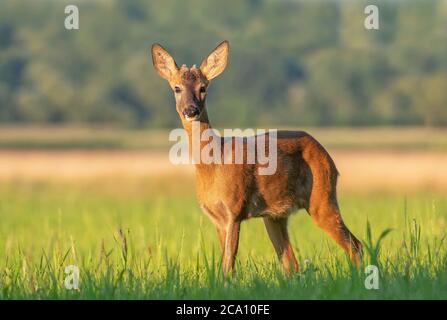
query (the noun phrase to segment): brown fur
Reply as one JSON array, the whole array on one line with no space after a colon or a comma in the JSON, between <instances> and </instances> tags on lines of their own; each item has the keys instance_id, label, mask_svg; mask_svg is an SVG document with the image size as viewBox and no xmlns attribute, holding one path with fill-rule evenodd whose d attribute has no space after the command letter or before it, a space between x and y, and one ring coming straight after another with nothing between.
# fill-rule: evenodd
<instances>
[{"instance_id":1,"label":"brown fur","mask_svg":"<svg viewBox=\"0 0 447 320\"><path fill-rule=\"evenodd\" d=\"M197 195L200 205L216 226L222 251L223 267L225 275L233 268L238 247L240 223L244 220L254 217L263 217L266 229L278 256L286 272L298 270L298 263L294 255L287 231L287 222L291 213L299 209L306 209L313 221L333 238L350 256L354 263L358 264L361 252L361 244L348 229L341 218L336 195L336 188L338 172L333 161L325 149L309 134L299 131L279 131L277 138L277 171L272 175L258 175L259 164L196 164ZM204 60L198 69L195 65L190 69L185 66L178 68L173 58L160 46L156 44L152 48L152 55L155 68L161 76L168 80L173 89L180 88L176 95L176 107L181 119L183 126L188 133L191 146L192 132L192 124L185 115L185 111L188 107L198 109L200 113L195 120L200 122L200 131L211 128L207 115L205 103L206 94L199 88L206 88L210 80L220 74L226 66L229 46L225 40ZM228 139L221 138L221 145L232 142L235 138ZM248 148L245 141L244 152ZM206 142L201 142L202 148Z\"/></svg>"}]
</instances>

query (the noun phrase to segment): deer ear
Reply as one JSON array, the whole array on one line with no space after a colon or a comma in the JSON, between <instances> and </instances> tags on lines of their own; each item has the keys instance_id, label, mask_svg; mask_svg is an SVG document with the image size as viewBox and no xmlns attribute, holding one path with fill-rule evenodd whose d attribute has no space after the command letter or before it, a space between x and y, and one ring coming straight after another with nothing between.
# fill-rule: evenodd
<instances>
[{"instance_id":1,"label":"deer ear","mask_svg":"<svg viewBox=\"0 0 447 320\"><path fill-rule=\"evenodd\" d=\"M201 64L200 68L203 75L209 80L213 79L223 72L226 66L228 61L229 47L229 42L225 40L221 43L209 54L207 58L205 58Z\"/></svg>"},{"instance_id":2,"label":"deer ear","mask_svg":"<svg viewBox=\"0 0 447 320\"><path fill-rule=\"evenodd\" d=\"M151 48L152 58L153 64L155 69L159 74L162 77L169 81L170 78L178 71L178 67L174 59L161 45L157 44L153 44Z\"/></svg>"}]
</instances>

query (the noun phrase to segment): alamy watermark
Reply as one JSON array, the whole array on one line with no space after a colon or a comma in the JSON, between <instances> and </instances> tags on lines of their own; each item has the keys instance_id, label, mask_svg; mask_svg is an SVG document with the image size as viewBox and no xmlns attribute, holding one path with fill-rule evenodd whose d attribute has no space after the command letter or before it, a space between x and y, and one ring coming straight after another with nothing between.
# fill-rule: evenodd
<instances>
[{"instance_id":1,"label":"alamy watermark","mask_svg":"<svg viewBox=\"0 0 447 320\"><path fill-rule=\"evenodd\" d=\"M277 166L277 129L271 129L267 130L263 129L246 129L242 131L241 129L224 129L222 137L217 130L211 128L207 129L201 130L199 121L192 121L191 138L185 129L180 128L172 130L169 135L169 141L178 141L171 148L169 152L169 160L174 164L231 164L258 164L258 175L272 175L276 172Z\"/></svg>"},{"instance_id":2,"label":"alamy watermark","mask_svg":"<svg viewBox=\"0 0 447 320\"><path fill-rule=\"evenodd\" d=\"M364 8L364 12L367 16L364 21L364 27L368 30L379 30L379 10L378 6L374 5L368 5ZM65 29L70 30L79 30L79 8L75 5L67 5L64 10L64 13L68 15L65 18L64 23Z\"/></svg>"},{"instance_id":3,"label":"alamy watermark","mask_svg":"<svg viewBox=\"0 0 447 320\"><path fill-rule=\"evenodd\" d=\"M64 22L65 29L70 30L79 30L79 10L77 6L75 5L67 5L64 10L65 14L68 14L65 19Z\"/></svg>"},{"instance_id":4,"label":"alamy watermark","mask_svg":"<svg viewBox=\"0 0 447 320\"><path fill-rule=\"evenodd\" d=\"M377 266L373 265L367 265L365 269L365 274L367 275L364 282L364 285L367 290L373 290L371 289L378 290L379 288L379 270Z\"/></svg>"},{"instance_id":5,"label":"alamy watermark","mask_svg":"<svg viewBox=\"0 0 447 320\"><path fill-rule=\"evenodd\" d=\"M74 265L70 265L66 267L65 268L65 272L66 276L64 280L64 284L66 289L69 290L78 290L79 288L79 270L78 266Z\"/></svg>"},{"instance_id":6,"label":"alamy watermark","mask_svg":"<svg viewBox=\"0 0 447 320\"><path fill-rule=\"evenodd\" d=\"M364 12L364 13L368 15L365 19L364 22L364 27L368 30L379 30L379 8L375 5L369 5L365 7Z\"/></svg>"}]
</instances>

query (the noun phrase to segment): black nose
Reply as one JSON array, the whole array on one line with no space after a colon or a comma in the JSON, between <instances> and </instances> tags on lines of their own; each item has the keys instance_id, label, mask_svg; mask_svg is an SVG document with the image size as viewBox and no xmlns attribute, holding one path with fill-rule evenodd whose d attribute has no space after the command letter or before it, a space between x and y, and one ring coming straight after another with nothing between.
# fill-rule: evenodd
<instances>
[{"instance_id":1,"label":"black nose","mask_svg":"<svg viewBox=\"0 0 447 320\"><path fill-rule=\"evenodd\" d=\"M184 111L184 115L185 115L190 118L191 118L195 117L199 115L199 109L197 107L193 106L188 106Z\"/></svg>"}]
</instances>

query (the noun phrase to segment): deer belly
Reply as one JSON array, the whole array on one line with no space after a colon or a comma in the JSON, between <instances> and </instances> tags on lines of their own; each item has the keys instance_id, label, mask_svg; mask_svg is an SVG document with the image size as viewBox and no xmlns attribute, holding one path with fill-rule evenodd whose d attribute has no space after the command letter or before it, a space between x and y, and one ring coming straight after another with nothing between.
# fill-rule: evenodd
<instances>
[{"instance_id":1,"label":"deer belly","mask_svg":"<svg viewBox=\"0 0 447 320\"><path fill-rule=\"evenodd\" d=\"M247 210L247 218L258 217L270 216L275 217L284 217L303 207L292 197L272 200L265 200L260 194L256 194L248 201Z\"/></svg>"}]
</instances>

